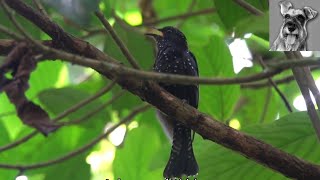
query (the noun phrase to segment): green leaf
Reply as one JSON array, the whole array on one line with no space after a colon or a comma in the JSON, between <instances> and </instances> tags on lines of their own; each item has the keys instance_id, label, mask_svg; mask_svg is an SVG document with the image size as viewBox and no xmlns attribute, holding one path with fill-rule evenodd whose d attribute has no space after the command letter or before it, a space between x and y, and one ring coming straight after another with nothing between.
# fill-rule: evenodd
<instances>
[{"instance_id":1,"label":"green leaf","mask_svg":"<svg viewBox=\"0 0 320 180\"><path fill-rule=\"evenodd\" d=\"M237 23L251 16L254 16L246 10L240 6L234 1L216 0L215 3L215 7L216 5L217 12L222 20L227 31L231 32ZM268 2L266 1L248 0L244 1L250 4L256 8L262 11L267 11L268 9Z\"/></svg>"},{"instance_id":2,"label":"green leaf","mask_svg":"<svg viewBox=\"0 0 320 180\"><path fill-rule=\"evenodd\" d=\"M242 38L246 33L255 33L253 34L263 33L268 35L269 33L269 13L266 13L262 16L250 16L247 18L240 21L236 26L235 32L237 36ZM250 24L250 26L247 25Z\"/></svg>"},{"instance_id":3,"label":"green leaf","mask_svg":"<svg viewBox=\"0 0 320 180\"><path fill-rule=\"evenodd\" d=\"M14 114L12 115L6 116L2 118L2 123L8 133L9 136L11 140L15 139L23 127L24 126L19 118ZM5 114L9 112L11 112L15 113L16 111L15 107L13 106L7 97L6 94L2 93L0 95L0 112L1 114Z\"/></svg>"},{"instance_id":4,"label":"green leaf","mask_svg":"<svg viewBox=\"0 0 320 180\"><path fill-rule=\"evenodd\" d=\"M242 127L254 124L256 124L264 122L271 122L275 120L281 106L284 106L283 102L280 99L279 95L272 89L270 89L271 92L266 88L262 88L264 89L241 89L242 97L244 99L244 103L236 114L237 119L239 120ZM267 107L265 107L266 101L268 101L268 103ZM263 114L264 109L266 112L264 116ZM269 93L271 93L270 96L269 97Z\"/></svg>"},{"instance_id":5,"label":"green leaf","mask_svg":"<svg viewBox=\"0 0 320 180\"><path fill-rule=\"evenodd\" d=\"M118 23L116 22L113 27L115 31L116 31L120 38L124 43L126 45L130 52L138 62L140 66L147 70L151 69L154 61L154 46L149 39L141 33L136 32L132 29L128 29L124 28ZM110 35L108 35L106 39L106 43L104 51L111 56L119 60L125 64L129 65L127 60L123 54L120 50L118 46L114 41Z\"/></svg>"},{"instance_id":6,"label":"green leaf","mask_svg":"<svg viewBox=\"0 0 320 180\"><path fill-rule=\"evenodd\" d=\"M158 170L159 171L150 171L150 164L154 162L152 162L153 156L161 146L160 140L156 131L153 130L154 127L143 125L130 131L129 132L125 140L124 145L122 149L117 149L116 152L115 158L113 162L113 171L115 177L121 177L121 179L158 179L162 178L162 171Z\"/></svg>"},{"instance_id":7,"label":"green leaf","mask_svg":"<svg viewBox=\"0 0 320 180\"><path fill-rule=\"evenodd\" d=\"M196 47L191 46L191 49L194 53L197 59L199 68L200 76L217 77L233 77L235 74L233 70L232 59L229 49L223 38L219 34L211 37L209 42L206 46ZM238 85L226 85L222 86L200 86L200 92L199 109L204 112L212 115L218 119L223 121L228 119L232 114L234 106L238 99L240 94L240 89Z\"/></svg>"},{"instance_id":8,"label":"green leaf","mask_svg":"<svg viewBox=\"0 0 320 180\"><path fill-rule=\"evenodd\" d=\"M15 12L14 16L19 24L24 28L24 30L34 38L39 39L40 37L41 30L28 21L26 21L26 19L20 16L16 13ZM12 24L7 15L1 7L0 14L0 19L2 19L1 24L2 25L12 31L19 34L19 31L17 31L15 26ZM0 38L3 39L8 39L9 36L8 36L1 32L0 34Z\"/></svg>"},{"instance_id":9,"label":"green leaf","mask_svg":"<svg viewBox=\"0 0 320 180\"><path fill-rule=\"evenodd\" d=\"M320 157L318 151L320 144L319 144L309 118L306 112L301 112L297 113L293 113L282 118L272 123L263 125L257 125L245 128L243 131L278 148L289 153L314 163L320 163ZM205 141L197 137L195 145L195 150L198 162L200 163L200 168L199 179L212 179L213 177L217 180L232 179L242 180L253 179L270 179L274 180L283 179L287 179L282 175L253 161L246 158L232 151L213 143Z\"/></svg>"},{"instance_id":10,"label":"green leaf","mask_svg":"<svg viewBox=\"0 0 320 180\"><path fill-rule=\"evenodd\" d=\"M59 61L44 61L42 62L37 64L37 67L35 71L31 74L29 82L31 84L30 87L27 92L27 95L29 98L33 98L41 91L48 88L52 88L56 86L56 84L60 77L60 75L59 77L61 69L66 65L63 62Z\"/></svg>"},{"instance_id":11,"label":"green leaf","mask_svg":"<svg viewBox=\"0 0 320 180\"><path fill-rule=\"evenodd\" d=\"M90 165L85 162L86 157L86 153L78 156L71 159L66 160L64 163L54 165L44 169L42 169L42 172L45 172L45 176L44 180L54 180L58 179L61 180L80 179L90 179L91 175L90 170Z\"/></svg>"},{"instance_id":12,"label":"green leaf","mask_svg":"<svg viewBox=\"0 0 320 180\"><path fill-rule=\"evenodd\" d=\"M43 91L39 94L39 98L41 102L46 108L48 110L56 116L74 105L87 98L92 95L80 89L71 87L65 87L67 88L55 89L50 89ZM109 120L108 111L105 109L93 115L95 117L85 120L85 123L80 123L80 125L93 128L103 130L105 123ZM103 104L100 100L96 100L81 108L67 117L69 120L73 120L82 117Z\"/></svg>"}]
</instances>

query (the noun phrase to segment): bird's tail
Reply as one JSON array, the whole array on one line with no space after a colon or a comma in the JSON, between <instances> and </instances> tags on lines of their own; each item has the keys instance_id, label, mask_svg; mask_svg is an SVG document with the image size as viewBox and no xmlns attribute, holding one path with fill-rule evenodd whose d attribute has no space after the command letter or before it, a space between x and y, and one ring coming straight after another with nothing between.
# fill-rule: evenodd
<instances>
[{"instance_id":1,"label":"bird's tail","mask_svg":"<svg viewBox=\"0 0 320 180\"><path fill-rule=\"evenodd\" d=\"M163 175L165 178L180 177L184 174L188 176L195 175L197 174L199 170L198 165L194 156L192 144L191 129L187 128L183 125L179 123L176 123L174 128L173 137L173 143L169 160L164 171Z\"/></svg>"}]
</instances>

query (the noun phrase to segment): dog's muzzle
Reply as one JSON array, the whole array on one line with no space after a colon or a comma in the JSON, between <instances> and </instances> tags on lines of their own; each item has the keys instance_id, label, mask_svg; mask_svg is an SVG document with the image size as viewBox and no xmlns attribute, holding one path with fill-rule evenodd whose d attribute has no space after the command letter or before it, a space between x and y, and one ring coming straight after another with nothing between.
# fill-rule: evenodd
<instances>
[{"instance_id":1,"label":"dog's muzzle","mask_svg":"<svg viewBox=\"0 0 320 180\"><path fill-rule=\"evenodd\" d=\"M286 44L295 44L299 38L299 26L298 24L291 21L289 21L285 23L283 29L283 37L285 38Z\"/></svg>"}]
</instances>

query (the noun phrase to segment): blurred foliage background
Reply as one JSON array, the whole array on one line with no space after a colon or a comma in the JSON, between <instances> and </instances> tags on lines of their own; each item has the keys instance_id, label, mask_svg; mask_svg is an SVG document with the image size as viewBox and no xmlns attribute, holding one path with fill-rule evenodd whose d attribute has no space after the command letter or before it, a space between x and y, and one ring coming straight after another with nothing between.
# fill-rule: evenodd
<instances>
[{"instance_id":1,"label":"blurred foliage background","mask_svg":"<svg viewBox=\"0 0 320 180\"><path fill-rule=\"evenodd\" d=\"M260 17L254 16L231 0L186 0L182 1L162 0L69 0L42 0L45 8L51 18L73 36L79 37L91 43L109 55L127 64L126 59L112 39L103 29L101 24L92 12L99 7L141 66L146 70L151 70L155 52L153 41L142 34L148 26L160 27L169 26L178 26L187 37L190 49L196 56L201 76L220 77L232 77L248 75L262 71L262 67L256 59L261 56L265 61L276 61L284 57L280 54L269 52L268 1L258 0L246 0L265 14ZM216 86L200 85L200 105L199 110L233 127L256 137L278 148L314 163L320 163L319 144L306 112L303 99L295 82L289 80L279 84L280 90L284 93L295 113L289 113L276 91L268 84L258 87L245 84ZM162 173L169 156L171 146L165 136L156 118L154 108L135 116L129 124L121 126L91 149L64 162L43 168L25 171L16 179L43 180L51 180L88 179L95 180L119 178L129 180L162 179ZM0 163L31 164L50 160L75 150L90 141L142 103L140 99L127 92L111 105L105 108L83 123L64 127L46 137L39 134L17 147L0 153ZM39 64L29 80L30 88L27 92L28 98L41 105L53 117L96 92L110 82L90 69L57 61L46 61ZM209 141L204 140L196 134L194 144L195 154L200 166L199 179L239 179L287 179L284 176ZM0 93L0 146L14 142L34 130L22 124L16 114L14 107L9 101L4 93ZM66 121L82 117L86 113L110 99L121 88L117 87L109 93L64 119ZM17 16L18 20L35 39L47 40L49 37L23 18ZM14 179L19 173L14 170L0 169L0 179ZM13 26L1 9L0 12L1 24L13 30ZM273 79L283 79L291 76L291 71L285 71ZM304 52L305 57L317 56L317 52ZM313 71L314 78L318 79L319 75L318 71ZM190 13L201 11L202 13L190 15ZM1 39L9 38L0 34ZM32 1L24 1L33 6ZM175 18L167 19L178 15L183 15Z\"/></svg>"}]
</instances>

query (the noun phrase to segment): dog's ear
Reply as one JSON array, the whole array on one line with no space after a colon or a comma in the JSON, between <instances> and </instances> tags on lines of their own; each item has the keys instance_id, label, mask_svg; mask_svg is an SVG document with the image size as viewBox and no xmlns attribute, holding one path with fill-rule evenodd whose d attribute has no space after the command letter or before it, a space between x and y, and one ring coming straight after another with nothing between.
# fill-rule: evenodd
<instances>
[{"instance_id":1,"label":"dog's ear","mask_svg":"<svg viewBox=\"0 0 320 180\"><path fill-rule=\"evenodd\" d=\"M293 7L293 6L290 2L286 1L283 1L279 3L280 5L281 10L281 14L284 16L287 12L287 11Z\"/></svg>"},{"instance_id":2,"label":"dog's ear","mask_svg":"<svg viewBox=\"0 0 320 180\"><path fill-rule=\"evenodd\" d=\"M303 10L308 20L315 18L318 12L309 7L304 7Z\"/></svg>"}]
</instances>

